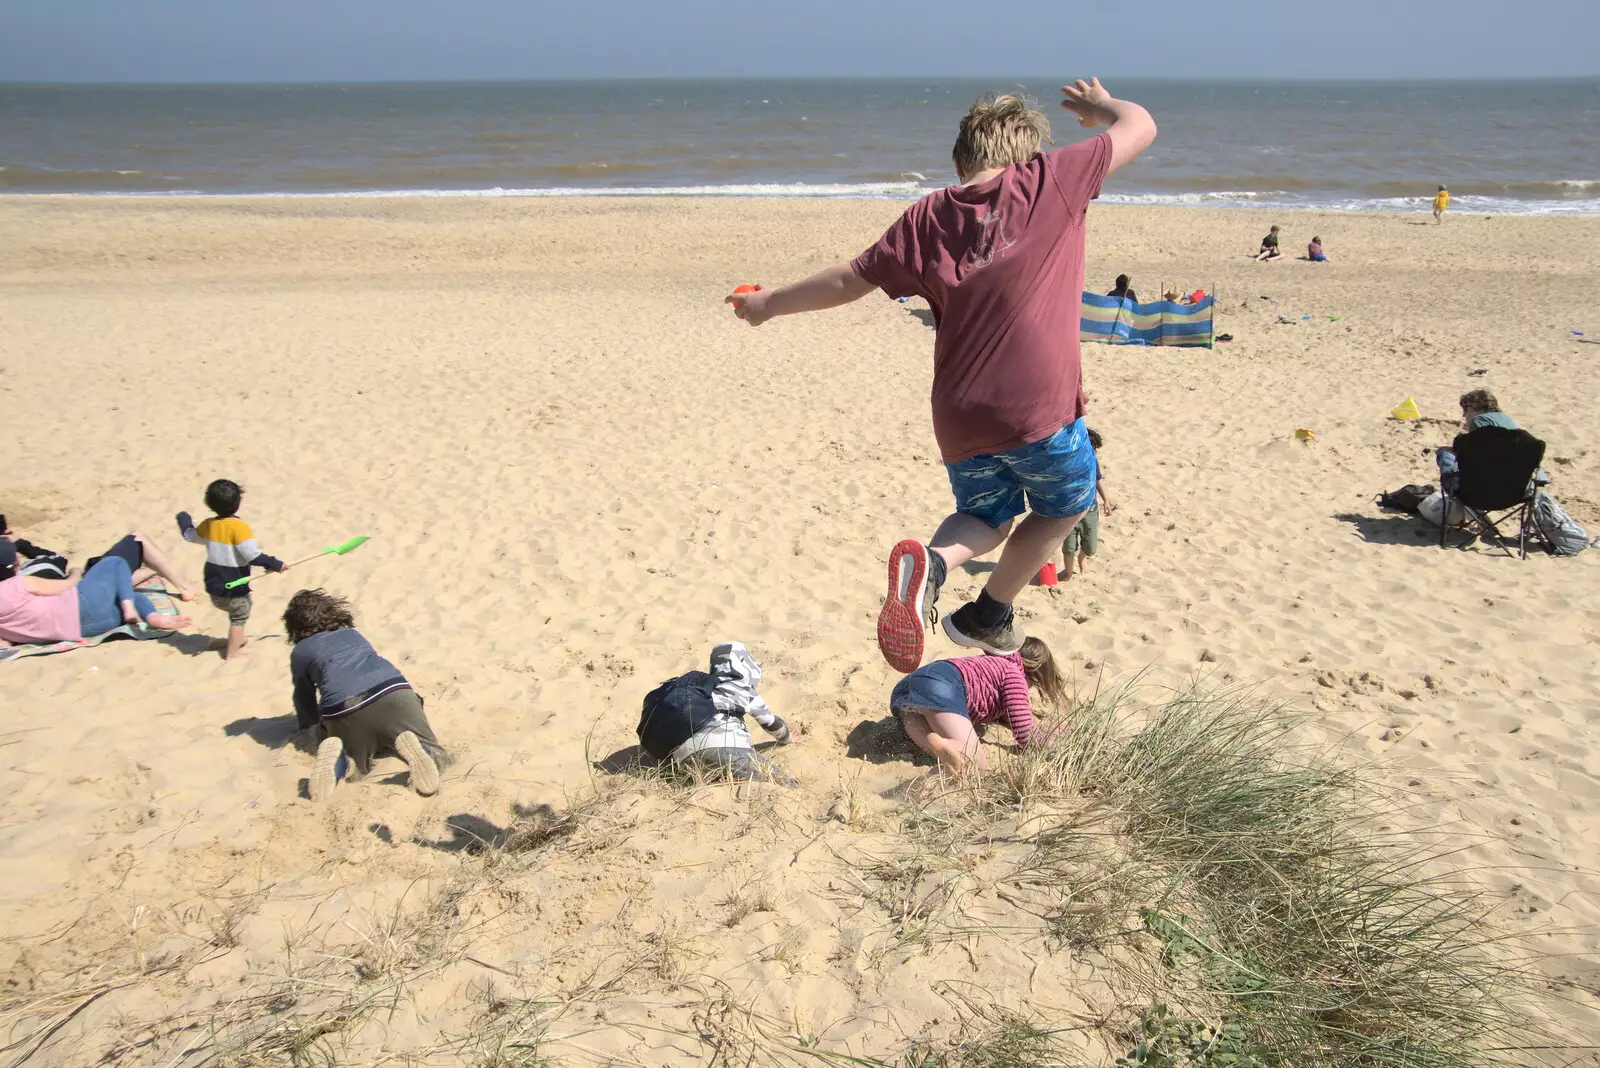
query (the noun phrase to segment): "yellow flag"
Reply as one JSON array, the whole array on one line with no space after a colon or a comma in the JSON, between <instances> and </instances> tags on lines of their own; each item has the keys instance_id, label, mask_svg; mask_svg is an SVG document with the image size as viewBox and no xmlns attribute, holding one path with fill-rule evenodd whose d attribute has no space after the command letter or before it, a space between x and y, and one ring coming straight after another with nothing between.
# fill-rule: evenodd
<instances>
[{"instance_id":1,"label":"yellow flag","mask_svg":"<svg viewBox=\"0 0 1600 1068\"><path fill-rule=\"evenodd\" d=\"M1421 414L1412 396L1408 395L1404 400L1391 411L1392 417L1398 420L1412 420L1421 418Z\"/></svg>"}]
</instances>

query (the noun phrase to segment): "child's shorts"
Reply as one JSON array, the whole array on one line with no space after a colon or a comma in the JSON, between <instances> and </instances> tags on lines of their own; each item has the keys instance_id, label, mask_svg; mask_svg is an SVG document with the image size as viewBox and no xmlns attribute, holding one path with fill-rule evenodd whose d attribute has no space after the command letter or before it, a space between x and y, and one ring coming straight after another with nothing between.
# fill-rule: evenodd
<instances>
[{"instance_id":1,"label":"child's shorts","mask_svg":"<svg viewBox=\"0 0 1600 1068\"><path fill-rule=\"evenodd\" d=\"M250 615L252 606L252 598L247 594L243 596L228 596L211 594L210 599L214 608L227 613L230 627L244 627Z\"/></svg>"},{"instance_id":2,"label":"child's shorts","mask_svg":"<svg viewBox=\"0 0 1600 1068\"><path fill-rule=\"evenodd\" d=\"M1083 516L1067 536L1063 543L1063 557L1070 557L1081 550L1088 558L1097 555L1100 511L1098 505Z\"/></svg>"},{"instance_id":3,"label":"child's shorts","mask_svg":"<svg viewBox=\"0 0 1600 1068\"><path fill-rule=\"evenodd\" d=\"M1030 509L1044 518L1065 519L1089 510L1095 500L1098 463L1082 419L1070 423L1048 438L1000 453L981 455L946 465L958 512L971 515L995 529Z\"/></svg>"},{"instance_id":4,"label":"child's shorts","mask_svg":"<svg viewBox=\"0 0 1600 1068\"><path fill-rule=\"evenodd\" d=\"M969 716L965 683L958 669L947 661L935 661L919 668L899 681L892 691L890 701L891 711L897 715L907 709L923 709Z\"/></svg>"}]
</instances>

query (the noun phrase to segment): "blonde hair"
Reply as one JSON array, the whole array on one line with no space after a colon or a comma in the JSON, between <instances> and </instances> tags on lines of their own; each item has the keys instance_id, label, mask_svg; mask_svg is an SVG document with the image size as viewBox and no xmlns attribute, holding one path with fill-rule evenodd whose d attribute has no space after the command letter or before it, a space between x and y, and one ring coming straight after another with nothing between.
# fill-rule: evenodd
<instances>
[{"instance_id":1,"label":"blonde hair","mask_svg":"<svg viewBox=\"0 0 1600 1068\"><path fill-rule=\"evenodd\" d=\"M951 155L959 174L965 177L986 169L1027 162L1040 153L1044 144L1053 144L1048 118L1023 96L1010 93L1001 94L989 93L975 102L961 121Z\"/></svg>"},{"instance_id":2,"label":"blonde hair","mask_svg":"<svg viewBox=\"0 0 1600 1068\"><path fill-rule=\"evenodd\" d=\"M1037 690L1055 706L1059 707L1066 695L1066 688L1049 646L1042 640L1031 636L1025 639L1020 649L1020 655L1028 685Z\"/></svg>"}]
</instances>

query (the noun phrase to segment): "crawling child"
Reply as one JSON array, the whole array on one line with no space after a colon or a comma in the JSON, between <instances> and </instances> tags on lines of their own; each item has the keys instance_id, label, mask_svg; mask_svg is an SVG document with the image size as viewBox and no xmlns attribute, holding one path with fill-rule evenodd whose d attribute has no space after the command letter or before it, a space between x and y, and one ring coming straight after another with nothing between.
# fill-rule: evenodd
<instances>
[{"instance_id":1,"label":"crawling child","mask_svg":"<svg viewBox=\"0 0 1600 1068\"><path fill-rule=\"evenodd\" d=\"M793 781L754 749L744 718L747 713L782 745L800 736L798 729L789 727L756 691L763 670L742 642L726 642L713 647L708 672L691 671L663 683L645 697L637 732L642 748L656 759L678 769L696 767L740 780L767 779L788 783Z\"/></svg>"},{"instance_id":2,"label":"crawling child","mask_svg":"<svg viewBox=\"0 0 1600 1068\"><path fill-rule=\"evenodd\" d=\"M1065 688L1049 647L1040 638L1028 636L1016 654L960 657L928 663L900 680L891 692L890 709L913 742L937 760L941 769L959 773L971 766L980 771L989 770L976 727L990 722L1008 726L1019 748L1047 741L1036 724L1029 689L1035 689L1055 706L1064 698Z\"/></svg>"},{"instance_id":3,"label":"crawling child","mask_svg":"<svg viewBox=\"0 0 1600 1068\"><path fill-rule=\"evenodd\" d=\"M292 649L290 665L297 719L301 728L314 730L319 742L309 792L312 801L325 800L340 781L351 782L369 773L374 758L392 752L409 766L412 786L419 795L430 796L438 791L440 769L449 765L449 757L437 741L425 715L423 701L397 669L377 653L355 628L348 602L321 589L301 589L291 599L282 617Z\"/></svg>"}]
</instances>

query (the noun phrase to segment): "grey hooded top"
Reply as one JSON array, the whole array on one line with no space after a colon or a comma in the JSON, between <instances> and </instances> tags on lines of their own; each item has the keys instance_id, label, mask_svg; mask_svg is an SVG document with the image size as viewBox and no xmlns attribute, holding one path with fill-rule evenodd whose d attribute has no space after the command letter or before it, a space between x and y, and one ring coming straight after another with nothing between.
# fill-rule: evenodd
<instances>
[{"instance_id":1,"label":"grey hooded top","mask_svg":"<svg viewBox=\"0 0 1600 1068\"><path fill-rule=\"evenodd\" d=\"M780 743L789 741L790 732L784 721L775 715L756 689L763 675L761 668L742 642L726 642L713 647L708 671L716 680L711 698L719 715L672 752L668 758L676 762L703 750L715 748L751 749L752 744L742 716L749 715Z\"/></svg>"}]
</instances>

